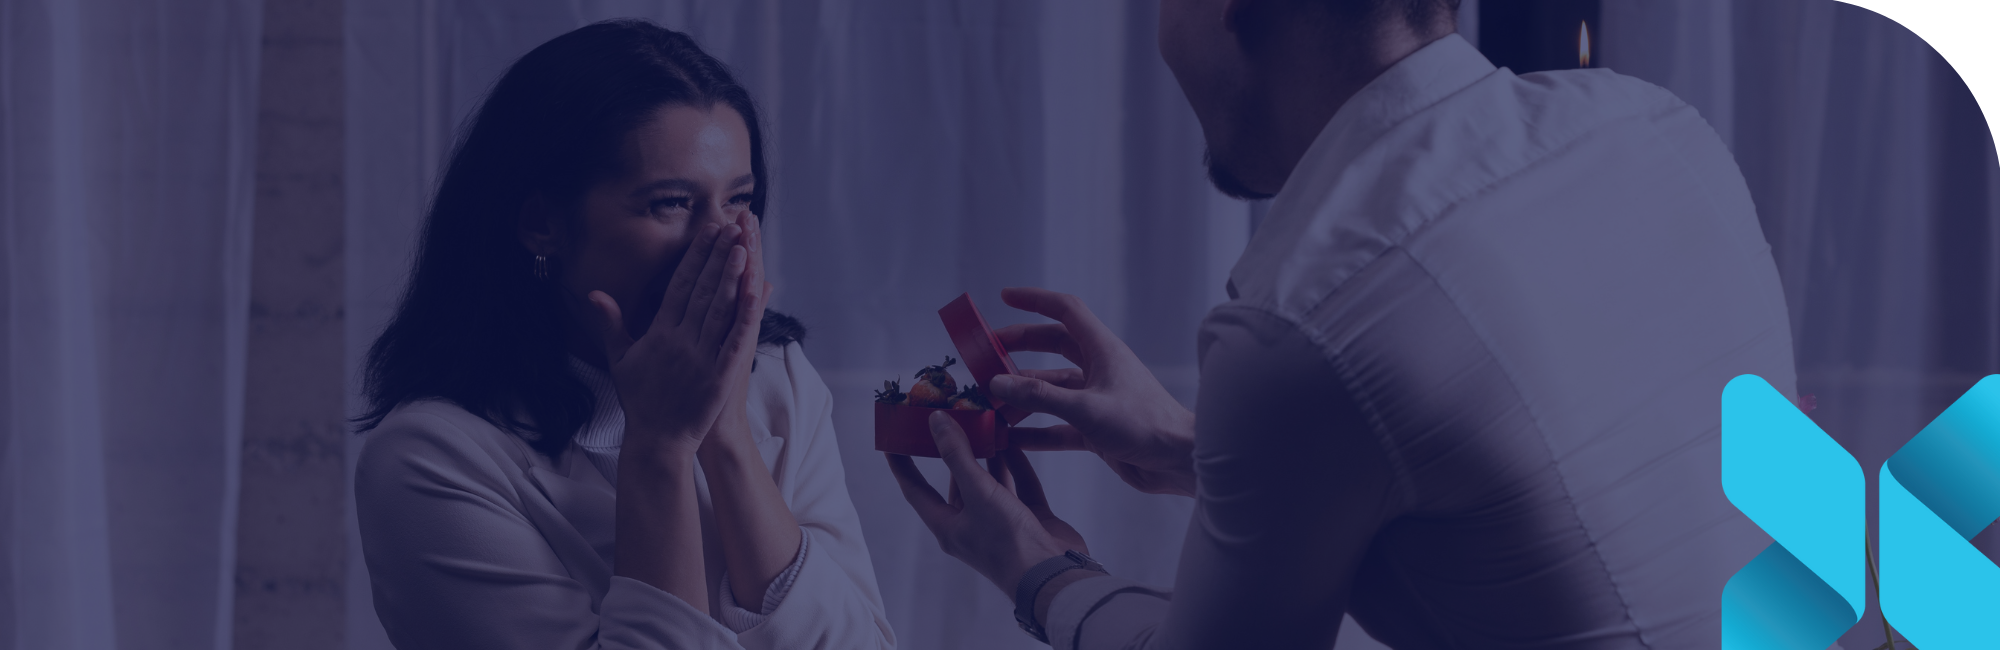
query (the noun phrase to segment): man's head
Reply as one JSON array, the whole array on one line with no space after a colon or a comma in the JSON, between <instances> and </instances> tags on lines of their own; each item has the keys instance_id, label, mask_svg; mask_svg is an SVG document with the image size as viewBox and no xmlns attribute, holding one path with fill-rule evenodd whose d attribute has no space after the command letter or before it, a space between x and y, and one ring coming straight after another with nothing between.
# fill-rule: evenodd
<instances>
[{"instance_id":1,"label":"man's head","mask_svg":"<svg viewBox=\"0 0 2000 650\"><path fill-rule=\"evenodd\" d=\"M1264 198L1277 193L1305 150L1341 103L1390 65L1427 43L1454 32L1458 0L1161 0L1158 42L1161 54L1176 77L1202 125L1208 149L1205 161L1217 189L1237 198Z\"/></svg>"}]
</instances>

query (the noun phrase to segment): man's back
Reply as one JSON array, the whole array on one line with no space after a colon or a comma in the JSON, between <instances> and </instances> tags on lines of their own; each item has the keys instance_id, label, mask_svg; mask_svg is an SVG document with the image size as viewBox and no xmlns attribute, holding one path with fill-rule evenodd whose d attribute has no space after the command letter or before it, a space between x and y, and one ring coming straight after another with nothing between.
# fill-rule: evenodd
<instances>
[{"instance_id":1,"label":"man's back","mask_svg":"<svg viewBox=\"0 0 2000 650\"><path fill-rule=\"evenodd\" d=\"M906 495L946 548L1016 596L1016 618L1059 650L1078 648L1328 648L1348 611L1372 634L1398 648L1711 648L1719 641L1719 602L1725 582L1769 541L1725 500L1719 483L1719 396L1730 378L1752 372L1785 391L1794 384L1788 322L1778 280L1742 177L1711 128L1669 92L1602 70L1516 77L1492 66L1464 40L1424 21L1385 17L1346 48L1326 40L1327 13L1304 23L1244 10L1213 24L1192 4L1162 20L1162 48L1203 124L1218 188L1281 192L1230 277L1230 301L1212 310L1200 328L1201 386L1193 413L1172 400L1124 345L1074 297L1029 288L1003 291L1003 300L1059 322L1009 327L997 334L1008 349L1064 353L1078 369L992 378L990 389L1011 404L1064 419L1066 427L1016 430L1023 447L1091 450L1137 488L1195 497L1172 593L1105 573L1081 555L1085 542L1048 507L1025 456L1010 451L1002 470L978 466L961 432L942 423L934 433L964 505L947 504L907 459L891 461ZM1275 39L1244 50L1247 32Z\"/></svg>"},{"instance_id":2,"label":"man's back","mask_svg":"<svg viewBox=\"0 0 2000 650\"><path fill-rule=\"evenodd\" d=\"M1519 76L1493 69L1459 38L1449 37L1410 57L1344 107L1301 162L1231 278L1237 299L1218 309L1211 323L1225 323L1231 310L1258 312L1296 327L1337 370L1353 417L1348 431L1375 439L1393 474L1390 511L1354 576L1348 608L1373 636L1398 648L1493 647L1709 647L1718 639L1717 603L1725 580L1768 541L1724 500L1719 481L1718 395L1730 377L1754 372L1786 391L1794 384L1789 329L1777 278L1746 190L1729 153L1695 111L1658 88L1603 70ZM1229 378L1203 375L1204 390Z\"/></svg>"}]
</instances>

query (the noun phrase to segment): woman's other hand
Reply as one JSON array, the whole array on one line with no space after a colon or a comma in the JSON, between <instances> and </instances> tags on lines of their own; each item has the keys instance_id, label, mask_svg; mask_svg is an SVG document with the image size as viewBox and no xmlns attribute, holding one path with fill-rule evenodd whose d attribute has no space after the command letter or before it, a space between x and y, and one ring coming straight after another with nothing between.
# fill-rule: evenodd
<instances>
[{"instance_id":1,"label":"woman's other hand","mask_svg":"<svg viewBox=\"0 0 2000 650\"><path fill-rule=\"evenodd\" d=\"M746 382L767 289L759 269L751 285L749 248L741 221L704 226L671 277L658 311L647 331L635 340L627 333L617 302L602 291L591 291L589 298L597 313L598 327L606 359L625 413L627 430L622 456L664 454L680 457L694 452L734 398L740 401L739 387Z\"/></svg>"}]
</instances>

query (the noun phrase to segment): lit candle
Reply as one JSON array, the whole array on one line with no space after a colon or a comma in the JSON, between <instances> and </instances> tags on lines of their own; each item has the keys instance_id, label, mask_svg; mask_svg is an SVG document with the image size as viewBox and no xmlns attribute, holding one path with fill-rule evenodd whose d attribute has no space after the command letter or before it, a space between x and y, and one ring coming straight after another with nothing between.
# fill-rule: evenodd
<instances>
[{"instance_id":1,"label":"lit candle","mask_svg":"<svg viewBox=\"0 0 2000 650\"><path fill-rule=\"evenodd\" d=\"M1591 63L1591 44L1587 21L1580 22L1579 45L1579 67L1586 68L1590 67Z\"/></svg>"}]
</instances>

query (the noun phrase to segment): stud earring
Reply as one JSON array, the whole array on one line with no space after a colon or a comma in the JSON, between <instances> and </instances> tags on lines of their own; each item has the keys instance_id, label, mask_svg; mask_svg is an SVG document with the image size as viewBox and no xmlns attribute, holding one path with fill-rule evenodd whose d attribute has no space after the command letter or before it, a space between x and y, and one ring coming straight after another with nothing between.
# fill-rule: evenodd
<instances>
[{"instance_id":1,"label":"stud earring","mask_svg":"<svg viewBox=\"0 0 2000 650\"><path fill-rule=\"evenodd\" d=\"M536 279L545 281L549 279L549 272L548 261L546 257L541 255L535 255L533 261L533 273Z\"/></svg>"}]
</instances>

